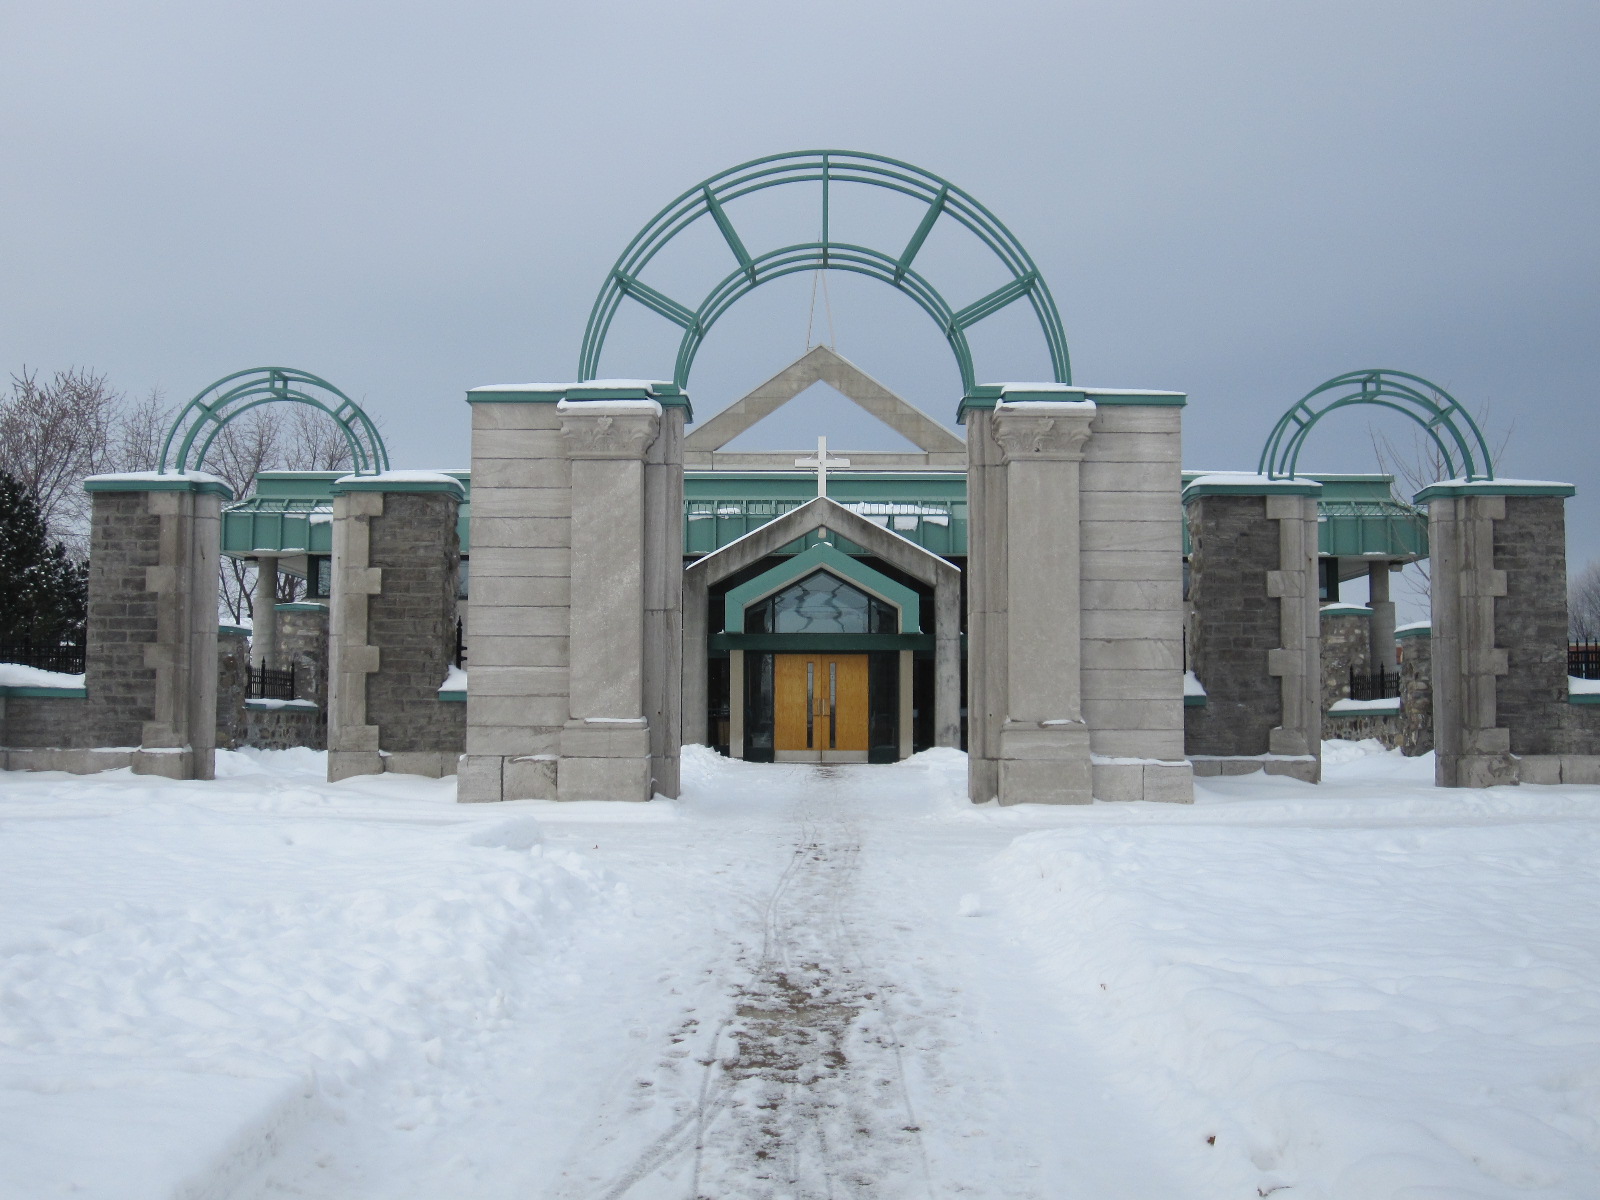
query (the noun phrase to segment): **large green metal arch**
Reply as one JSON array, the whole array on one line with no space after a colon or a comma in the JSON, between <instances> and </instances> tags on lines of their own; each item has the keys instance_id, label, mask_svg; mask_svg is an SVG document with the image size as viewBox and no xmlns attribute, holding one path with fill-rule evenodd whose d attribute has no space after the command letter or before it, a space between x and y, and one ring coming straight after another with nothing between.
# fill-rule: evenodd
<instances>
[{"instance_id":1,"label":"large green metal arch","mask_svg":"<svg viewBox=\"0 0 1600 1200\"><path fill-rule=\"evenodd\" d=\"M161 472L200 470L216 438L228 423L259 405L277 402L301 403L321 410L335 421L350 448L355 474L374 474L388 470L387 450L374 423L361 407L329 382L309 373L290 368L266 367L236 372L205 387L179 411L163 442L160 460Z\"/></svg>"},{"instance_id":2,"label":"large green metal arch","mask_svg":"<svg viewBox=\"0 0 1600 1200\"><path fill-rule=\"evenodd\" d=\"M1278 421L1264 445L1257 471L1272 478L1294 477L1303 444L1317 422L1335 410L1354 405L1371 405L1398 412L1417 423L1429 436L1444 458L1449 478L1484 480L1494 479L1492 456L1482 433L1470 414L1443 388L1418 376L1393 370L1373 369L1345 373L1321 384L1293 405Z\"/></svg>"},{"instance_id":3,"label":"large green metal arch","mask_svg":"<svg viewBox=\"0 0 1600 1200\"><path fill-rule=\"evenodd\" d=\"M877 155L829 150L774 155L743 163L704 180L669 203L628 244L600 289L586 328L579 363L580 380L597 378L606 334L623 299L630 298L683 329L672 381L685 388L696 354L711 328L732 304L757 287L785 275L817 269L850 271L880 280L907 294L939 325L956 358L965 392L973 390L976 377L966 330L975 323L1026 296L1044 335L1056 383L1071 383L1070 362L1063 328L1050 291L1030 256L1008 229L972 196L939 177L907 163ZM940 218L952 219L978 237L1012 276L1008 283L960 310L953 309L932 284L912 268L918 253ZM820 183L822 238L751 255L725 211L728 202L772 186ZM843 184L875 186L916 198L928 206L908 243L894 254L830 239L829 220L833 187ZM689 225L707 215L715 222L737 265L693 308L645 284L639 277L656 254Z\"/></svg>"}]
</instances>

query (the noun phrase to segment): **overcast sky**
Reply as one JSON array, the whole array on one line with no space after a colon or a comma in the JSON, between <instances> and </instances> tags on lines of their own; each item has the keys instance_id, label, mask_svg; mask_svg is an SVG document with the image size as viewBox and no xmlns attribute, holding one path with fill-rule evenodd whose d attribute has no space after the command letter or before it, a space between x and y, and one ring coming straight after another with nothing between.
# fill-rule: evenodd
<instances>
[{"instance_id":1,"label":"overcast sky","mask_svg":"<svg viewBox=\"0 0 1600 1200\"><path fill-rule=\"evenodd\" d=\"M671 197L717 170L763 154L828 146L898 156L952 180L990 207L1030 251L1056 295L1079 384L1185 390L1186 466L1249 470L1277 415L1316 383L1348 369L1391 366L1433 379L1509 436L1499 473L1578 483L1568 538L1578 561L1600 556L1594 379L1600 372L1600 235L1597 231L1600 5L1587 2L1177 3L589 3L585 4L87 3L3 0L0 359L7 369L91 366L132 394L158 387L174 402L241 367L290 364L328 377L380 417L397 467L467 465L466 388L483 383L575 378L581 334L597 289L624 244ZM702 419L795 358L828 324L838 350L948 424L961 391L953 359L933 323L891 287L835 273L813 313L810 275L770 284L737 305L702 348L689 388ZM1011 380L1045 371L1040 339L1018 306L974 333L980 379ZM671 376L672 332L630 309L608 341L604 375ZM1321 424L1301 466L1354 471L1374 467L1365 411ZM925 264L957 305L988 290L993 266L949 238ZM767 435L789 445L826 431L835 445L884 446L839 400ZM839 198L840 217L897 252L916 216ZM659 279L669 284L729 269L726 246L707 241ZM761 235L778 221L753 209L729 214Z\"/></svg>"}]
</instances>

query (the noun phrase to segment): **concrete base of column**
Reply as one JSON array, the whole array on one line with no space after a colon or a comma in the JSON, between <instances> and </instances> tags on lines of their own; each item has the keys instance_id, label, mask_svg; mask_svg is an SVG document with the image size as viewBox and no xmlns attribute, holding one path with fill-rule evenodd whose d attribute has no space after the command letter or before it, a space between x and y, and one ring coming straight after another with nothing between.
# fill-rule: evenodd
<instances>
[{"instance_id":1,"label":"concrete base of column","mask_svg":"<svg viewBox=\"0 0 1600 1200\"><path fill-rule=\"evenodd\" d=\"M1193 755L1191 760L1194 777L1238 776L1258 772L1292 778L1309 783L1320 782L1320 762L1313 756L1273 757L1268 755L1240 756Z\"/></svg>"},{"instance_id":2,"label":"concrete base of column","mask_svg":"<svg viewBox=\"0 0 1600 1200\"><path fill-rule=\"evenodd\" d=\"M573 720L562 729L561 754L556 770L556 799L563 801L597 800L616 801L649 801L652 797L649 727L643 718L622 720Z\"/></svg>"},{"instance_id":3,"label":"concrete base of column","mask_svg":"<svg viewBox=\"0 0 1600 1200\"><path fill-rule=\"evenodd\" d=\"M328 755L327 777L329 782L333 782L362 775L384 774L384 764L382 756L376 751L330 751Z\"/></svg>"},{"instance_id":4,"label":"concrete base of column","mask_svg":"<svg viewBox=\"0 0 1600 1200\"><path fill-rule=\"evenodd\" d=\"M1170 803L1193 803L1193 770L1190 763L1186 762L1164 762L1092 763L1093 798L1105 802L1152 801Z\"/></svg>"},{"instance_id":5,"label":"concrete base of column","mask_svg":"<svg viewBox=\"0 0 1600 1200\"><path fill-rule=\"evenodd\" d=\"M1008 722L1000 730L998 797L1001 805L1025 803L1065 804L1086 804L1092 801L1092 777L1088 728L1081 723L1063 726Z\"/></svg>"},{"instance_id":6,"label":"concrete base of column","mask_svg":"<svg viewBox=\"0 0 1600 1200\"><path fill-rule=\"evenodd\" d=\"M1435 785L1443 787L1480 788L1519 784L1521 780L1517 759L1508 753L1502 754L1436 755Z\"/></svg>"},{"instance_id":7,"label":"concrete base of column","mask_svg":"<svg viewBox=\"0 0 1600 1200\"><path fill-rule=\"evenodd\" d=\"M209 780L214 778L214 750L197 751L186 747L180 748L140 749L133 752L129 765L133 774L155 776L183 780L192 779Z\"/></svg>"}]
</instances>

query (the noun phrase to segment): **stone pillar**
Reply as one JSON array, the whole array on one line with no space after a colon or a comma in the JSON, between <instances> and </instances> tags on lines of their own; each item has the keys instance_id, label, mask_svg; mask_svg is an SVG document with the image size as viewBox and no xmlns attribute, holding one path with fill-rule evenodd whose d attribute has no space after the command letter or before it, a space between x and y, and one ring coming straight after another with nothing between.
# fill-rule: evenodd
<instances>
[{"instance_id":1,"label":"stone pillar","mask_svg":"<svg viewBox=\"0 0 1600 1200\"><path fill-rule=\"evenodd\" d=\"M217 725L217 590L221 503L232 494L221 480L193 471L184 475L95 475L84 482L93 499L88 609L86 722L93 747L137 746L129 761L134 772L180 779L212 779Z\"/></svg>"},{"instance_id":2,"label":"stone pillar","mask_svg":"<svg viewBox=\"0 0 1600 1200\"><path fill-rule=\"evenodd\" d=\"M1413 757L1428 753L1434 749L1434 720L1432 696L1433 685L1430 628L1424 623L1396 631L1399 648L1400 699L1400 747L1404 756Z\"/></svg>"},{"instance_id":3,"label":"stone pillar","mask_svg":"<svg viewBox=\"0 0 1600 1200\"><path fill-rule=\"evenodd\" d=\"M1007 569L1006 710L998 732L999 796L1000 803L1088 803L1092 792L1088 727L1082 713L1081 671L1079 504L1080 467L1094 412L1093 402L1003 402L993 411L993 435L1001 451L1006 480Z\"/></svg>"},{"instance_id":4,"label":"stone pillar","mask_svg":"<svg viewBox=\"0 0 1600 1200\"><path fill-rule=\"evenodd\" d=\"M239 625L219 625L216 698L216 747L222 749L236 749L243 743L246 724L245 704L249 671L250 631Z\"/></svg>"},{"instance_id":5,"label":"stone pillar","mask_svg":"<svg viewBox=\"0 0 1600 1200\"><path fill-rule=\"evenodd\" d=\"M660 408L650 400L635 406L604 401L563 404L562 436L570 463L572 495L572 538L569 715L561 736L557 796L564 800L618 799L647 801L652 795L650 722L645 715L645 456L660 431Z\"/></svg>"},{"instance_id":6,"label":"stone pillar","mask_svg":"<svg viewBox=\"0 0 1600 1200\"><path fill-rule=\"evenodd\" d=\"M459 549L457 521L463 486L449 475L426 472L395 472L342 478L334 483L333 584L329 637L328 779L389 771L437 776L453 774L463 747L465 720L457 704L441 703L438 688L446 679L454 646Z\"/></svg>"},{"instance_id":7,"label":"stone pillar","mask_svg":"<svg viewBox=\"0 0 1600 1200\"><path fill-rule=\"evenodd\" d=\"M538 798L647 800L655 793L675 795L683 728L682 531L682 433L688 400L669 384L518 386L476 389L468 397L473 413L473 597L470 613L471 677L467 705L467 746L458 793L462 801Z\"/></svg>"},{"instance_id":8,"label":"stone pillar","mask_svg":"<svg viewBox=\"0 0 1600 1200\"><path fill-rule=\"evenodd\" d=\"M1317 482L1301 479L1272 481L1257 476L1214 474L1194 479L1183 493L1191 537L1190 597L1193 613L1189 641L1190 664L1207 693L1207 705L1186 710L1186 744L1196 775L1235 774L1259 770L1315 782L1320 778L1321 668L1317 562Z\"/></svg>"},{"instance_id":9,"label":"stone pillar","mask_svg":"<svg viewBox=\"0 0 1600 1200\"><path fill-rule=\"evenodd\" d=\"M318 729L311 746L318 749L326 748L329 670L329 607L319 600L278 604L278 669L294 670L296 698L310 701L319 707Z\"/></svg>"},{"instance_id":10,"label":"stone pillar","mask_svg":"<svg viewBox=\"0 0 1600 1200\"><path fill-rule=\"evenodd\" d=\"M935 584L934 611L935 654L934 659L934 719L933 740L934 746L961 749L961 592L959 576L952 578L942 578Z\"/></svg>"},{"instance_id":11,"label":"stone pillar","mask_svg":"<svg viewBox=\"0 0 1600 1200\"><path fill-rule=\"evenodd\" d=\"M1565 483L1452 482L1424 488L1415 501L1429 506L1433 703L1437 785L1444 787L1480 787L1523 782L1552 783L1593 782L1597 746L1567 704L1564 500L1576 490Z\"/></svg>"},{"instance_id":12,"label":"stone pillar","mask_svg":"<svg viewBox=\"0 0 1600 1200\"><path fill-rule=\"evenodd\" d=\"M1391 564L1386 560L1369 564L1369 607L1371 611L1369 660L1374 671L1380 670L1392 674L1398 672L1395 642L1395 607L1391 599Z\"/></svg>"},{"instance_id":13,"label":"stone pillar","mask_svg":"<svg viewBox=\"0 0 1600 1200\"><path fill-rule=\"evenodd\" d=\"M252 612L251 667L257 669L263 668L276 669L278 624L276 608L277 570L277 556L262 555L257 557L257 574L252 593Z\"/></svg>"}]
</instances>

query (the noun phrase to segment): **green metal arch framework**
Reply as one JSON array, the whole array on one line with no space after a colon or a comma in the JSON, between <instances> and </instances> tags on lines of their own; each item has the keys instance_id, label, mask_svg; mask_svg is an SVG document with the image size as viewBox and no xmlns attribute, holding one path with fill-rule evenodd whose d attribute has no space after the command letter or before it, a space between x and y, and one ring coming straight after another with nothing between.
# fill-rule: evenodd
<instances>
[{"instance_id":1,"label":"green metal arch framework","mask_svg":"<svg viewBox=\"0 0 1600 1200\"><path fill-rule=\"evenodd\" d=\"M269 367L239 371L207 386L182 408L169 429L161 450L160 467L161 472L200 470L217 436L227 424L249 410L267 403L286 402L305 404L323 411L337 423L350 449L355 474L374 474L388 470L387 451L374 423L356 403L326 380L296 369Z\"/></svg>"},{"instance_id":2,"label":"green metal arch framework","mask_svg":"<svg viewBox=\"0 0 1600 1200\"><path fill-rule=\"evenodd\" d=\"M1393 370L1373 369L1345 373L1321 384L1297 402L1279 419L1262 450L1257 472L1276 479L1295 477L1299 454L1310 431L1321 418L1338 409L1353 405L1372 405L1396 411L1416 422L1432 440L1444 458L1449 477L1491 481L1494 477L1492 457L1482 432L1469 413L1444 388L1418 376Z\"/></svg>"},{"instance_id":3,"label":"green metal arch framework","mask_svg":"<svg viewBox=\"0 0 1600 1200\"><path fill-rule=\"evenodd\" d=\"M631 298L684 330L672 377L677 386L685 388L697 351L714 324L735 302L760 285L789 274L820 269L850 271L886 282L912 298L940 327L955 354L965 393L977 383L966 329L1024 296L1032 307L1045 338L1056 383L1070 383L1070 361L1062 324L1048 287L1029 255L1009 230L969 194L929 172L900 161L876 155L830 150L773 155L743 163L702 181L665 206L627 245L601 288L590 315L581 350L579 378L596 379L606 334L623 299ZM918 253L941 216L954 221L976 235L1011 274L1010 282L957 311L930 282L912 268ZM821 240L791 245L753 255L746 248L725 210L728 202L773 186L820 183ZM646 285L639 277L654 256L685 228L706 215L715 222L737 265L694 309ZM876 186L920 200L928 206L908 243L895 254L830 239L829 220L833 187L843 184Z\"/></svg>"}]
</instances>

